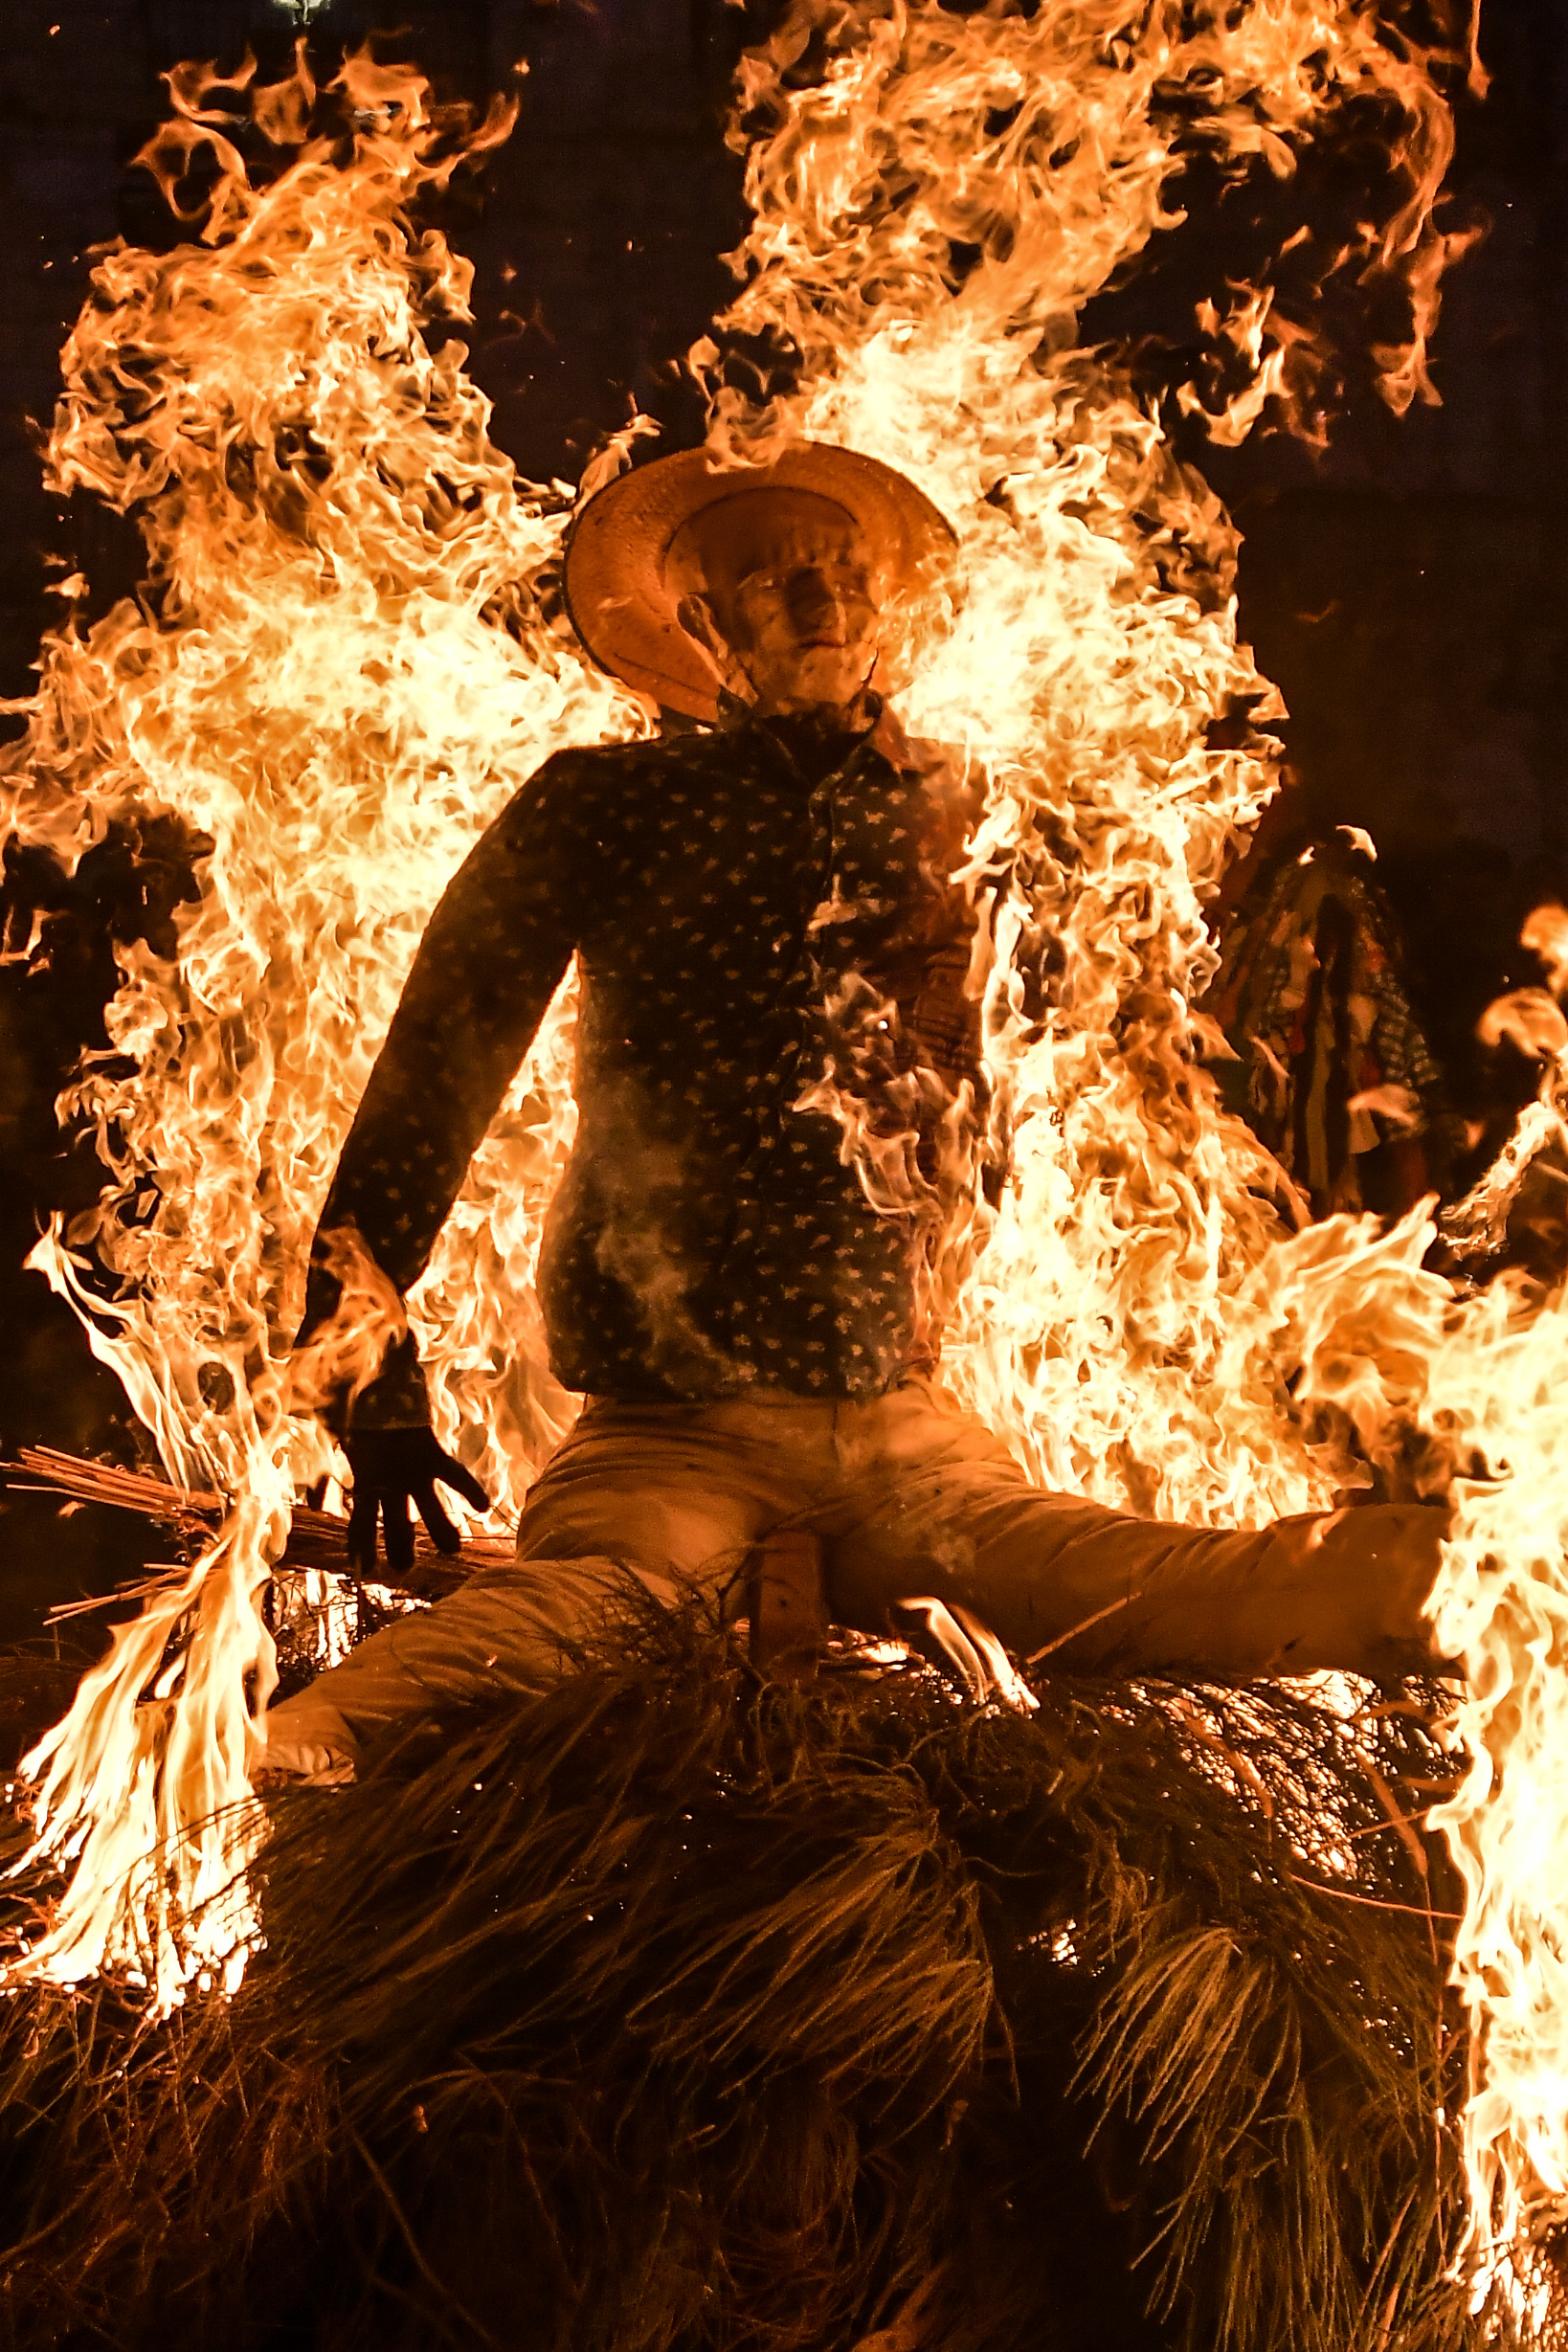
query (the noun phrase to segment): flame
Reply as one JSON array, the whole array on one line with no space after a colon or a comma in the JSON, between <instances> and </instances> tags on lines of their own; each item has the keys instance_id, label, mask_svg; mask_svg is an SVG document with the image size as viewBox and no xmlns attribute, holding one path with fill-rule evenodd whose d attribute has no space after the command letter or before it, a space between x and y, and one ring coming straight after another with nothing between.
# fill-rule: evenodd
<instances>
[{"instance_id":1,"label":"flame","mask_svg":"<svg viewBox=\"0 0 1568 2352\"><path fill-rule=\"evenodd\" d=\"M1214 955L1203 908L1234 842L1273 790L1277 699L1236 637L1234 529L1107 356L1077 346L1083 306L1179 219L1177 178L1190 152L1288 180L1304 146L1373 108L1388 131L1384 216L1313 267L1404 291L1409 332L1375 354L1390 405L1435 397L1425 362L1444 271L1467 239L1434 219L1453 136L1444 78L1483 85L1473 11L1451 50L1417 47L1360 0L1158 0L1131 22L1110 0L965 13L894 0L804 0L742 67L738 119L753 213L734 308L695 353L718 450L744 458L799 432L850 443L910 472L954 524L962 550L946 634L920 649L901 716L985 768L992 789L969 864L1000 893L994 958L983 977L993 1154L1011 1167L998 1205L969 1197L938 1269L950 1310L945 1377L1043 1484L1185 1520L1247 1524L1329 1504L1372 1463L1407 1475L1457 1504L1436 1619L1472 1676L1459 1714L1473 1764L1444 1818L1470 1893L1455 1970L1476 2024L1475 2091L1465 2121L1480 2259L1568 2189L1560 1916L1568 1744L1557 1631L1568 1597L1554 1444L1568 1313L1505 1279L1468 1295L1425 1267L1431 1214L1291 1229L1278 1170L1218 1104L1198 1054ZM31 1759L38 1857L76 1867L48 1937L19 1973L140 1966L160 2006L256 1933L242 1894L271 1648L258 1607L296 1487L338 1467L283 1352L299 1309L305 1246L346 1129L434 900L471 842L549 750L645 731L643 707L584 664L552 587L570 491L517 482L462 366L469 269L409 208L507 123L437 117L414 72L350 59L323 107L301 55L284 83L189 67L170 78L176 117L146 155L178 206L196 157L214 177L198 239L166 255L112 250L66 350L50 480L137 514L152 594L47 639L27 737L0 773L8 823L71 863L110 824L168 813L200 847L201 897L181 912L175 959L122 948L109 1056L86 1058L63 1108L95 1129L110 1184L98 1212L46 1235L33 1261L78 1309L181 1486L218 1488L234 1506L209 1556L153 1596ZM429 1367L441 1438L513 1504L572 1410L546 1372L531 1282L543 1213L571 1137L570 981L488 1139L408 1314ZM1315 433L1330 358L1273 280L1216 290L1198 315L1211 372L1179 401L1224 441L1280 414ZM730 377L724 348L738 335L788 358L787 388L760 404ZM395 1310L368 1285L331 1343L367 1361ZM242 109L279 152L275 177L254 186L229 129ZM868 1184L897 1182L901 1151L862 1128ZM1250 713L1241 749L1211 748L1212 722ZM1533 1135L1562 1128L1544 1092ZM636 418L598 469L624 462Z\"/></svg>"},{"instance_id":2,"label":"flame","mask_svg":"<svg viewBox=\"0 0 1568 2352\"><path fill-rule=\"evenodd\" d=\"M586 664L544 602L569 500L516 483L453 338L433 348L426 328L465 319L471 272L438 235L413 232L406 208L504 120L466 131L432 115L418 76L351 59L334 89L347 138L305 137L315 97L302 51L289 81L247 92L252 119L286 151L270 186L251 188L205 68L172 77L176 117L147 153L173 199L198 148L219 170L201 240L161 256L121 247L106 256L63 358L65 388L50 448L51 480L137 514L154 596L50 638L28 732L2 779L7 822L72 865L109 824L171 814L204 852L172 964L142 946L123 950L107 1055L87 1057L61 1109L93 1128L111 1180L98 1210L46 1235L31 1261L80 1312L95 1353L117 1372L176 1484L222 1490L235 1506L215 1547L128 1625L25 1768L35 1785L35 1855L78 1864L69 1893L27 1966L71 1980L116 1960L146 1971L164 2006L217 1950L178 1922L237 1878L255 1837L247 1799L273 1665L258 1598L285 1538L295 1489L339 1467L306 1407L311 1366L287 1363L311 1224L425 921L453 867L530 771L555 747L645 730L642 709ZM568 1423L572 1406L545 1373L530 1288L544 1206L571 1137L569 983L482 1152L409 1316L427 1358L441 1436L512 1503ZM332 1338L368 1350L397 1305L362 1294ZM183 1679L150 1696L169 1646L184 1650ZM232 1917L213 1926L226 1959L239 1931ZM230 111L249 70L220 86Z\"/></svg>"},{"instance_id":3,"label":"flame","mask_svg":"<svg viewBox=\"0 0 1568 2352\"><path fill-rule=\"evenodd\" d=\"M976 1705L996 1704L1023 1714L1038 1711L1039 1702L987 1625L961 1605L952 1608L932 1596L913 1596L899 1603L898 1616L914 1618L931 1645L945 1657L956 1682Z\"/></svg>"},{"instance_id":4,"label":"flame","mask_svg":"<svg viewBox=\"0 0 1568 2352\"><path fill-rule=\"evenodd\" d=\"M1553 901L1536 907L1526 918L1520 931L1520 943L1537 955L1547 969L1549 984L1554 995L1560 997L1568 986L1568 910Z\"/></svg>"},{"instance_id":5,"label":"flame","mask_svg":"<svg viewBox=\"0 0 1568 2352\"><path fill-rule=\"evenodd\" d=\"M1109 361L1075 347L1078 312L1176 215L1166 204L1189 135L1172 94L1198 109L1201 139L1232 168L1260 154L1279 176L1342 107L1376 100L1403 125L1390 154L1391 225L1329 266L1386 269L1438 253L1432 211L1448 146L1430 57L1383 40L1373 12L1356 7L1160 10L1135 41L1112 9L1042 9L1031 16L873 6L799 8L741 70L748 180L756 223L736 258L746 287L718 331L799 354L799 386L760 409L726 380L720 340L700 347L720 443L743 455L797 431L862 448L911 473L959 530L964 601L899 703L907 727L982 759L993 788L970 870L1008 878L986 1004L997 1151L1013 1168L999 1213L976 1209L948 1245L945 1376L1044 1484L1185 1519L1249 1522L1324 1505L1354 1472L1284 1397L1308 1325L1336 1353L1337 1310L1293 1304L1306 1266L1326 1296L1348 1293L1376 1244L1353 1229L1290 1256L1276 1208L1279 1176L1240 1126L1220 1116L1193 1052L1194 1006L1214 965L1202 907L1235 838L1273 790L1272 741L1256 730L1242 750L1209 750L1209 723L1241 708L1264 724L1283 707L1235 636L1234 536L1213 494L1177 464ZM1266 295L1243 297L1249 325L1227 333L1267 398ZM1412 290L1411 339L1392 373L1417 381L1437 281ZM1363 1443L1405 1385L1369 1379ZM874 1201L886 1178L886 1153L864 1175ZM1061 970L1041 971L1042 932L1051 934ZM810 43L824 54L809 78L797 70Z\"/></svg>"}]
</instances>

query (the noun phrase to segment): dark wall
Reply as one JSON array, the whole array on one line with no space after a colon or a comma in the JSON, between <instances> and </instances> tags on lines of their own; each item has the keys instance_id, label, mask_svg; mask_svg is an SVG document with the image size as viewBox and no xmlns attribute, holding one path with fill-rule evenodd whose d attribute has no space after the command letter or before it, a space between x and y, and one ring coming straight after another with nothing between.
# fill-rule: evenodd
<instances>
[{"instance_id":1,"label":"dark wall","mask_svg":"<svg viewBox=\"0 0 1568 2352\"><path fill-rule=\"evenodd\" d=\"M1485 0L1482 49L1494 79L1486 102L1462 101L1450 219L1487 221L1487 235L1449 274L1432 371L1444 404L1394 418L1368 391L1354 398L1326 456L1316 460L1276 442L1208 465L1246 533L1242 564L1243 623L1292 708L1288 741L1318 823L1364 823L1381 847L1380 874L1408 932L1415 989L1462 1106L1472 1117L1534 1084L1517 1058L1485 1054L1474 1040L1475 1018L1505 978L1537 981L1538 968L1515 947L1520 919L1541 898L1568 896L1568 12L1559 0Z\"/></svg>"},{"instance_id":2,"label":"dark wall","mask_svg":"<svg viewBox=\"0 0 1568 2352\"><path fill-rule=\"evenodd\" d=\"M1540 976L1515 945L1521 916L1543 897L1568 896L1568 728L1563 694L1568 628L1562 556L1568 514L1568 11L1559 0L1483 0L1482 49L1492 85L1485 101L1456 88L1457 146L1442 225L1486 233L1447 275L1430 370L1443 404L1393 416L1377 393L1370 347L1400 329L1385 302L1341 280L1322 309L1342 375L1329 447L1314 452L1282 432L1259 432L1235 452L1217 447L1166 403L1176 445L1223 495L1243 533L1240 579L1242 631L1290 706L1286 732L1303 823L1312 831L1355 821L1379 843L1381 880L1408 936L1414 992L1467 1115L1505 1111L1534 1077L1513 1056L1484 1054L1473 1036L1477 1015L1506 979ZM1156 394L1191 358L1193 302L1251 278L1299 222L1324 235L1389 209L1377 130L1317 146L1285 185L1260 170L1237 188L1192 170L1178 191L1188 225L1152 247L1132 280L1090 305L1085 334L1132 351L1134 373Z\"/></svg>"}]
</instances>

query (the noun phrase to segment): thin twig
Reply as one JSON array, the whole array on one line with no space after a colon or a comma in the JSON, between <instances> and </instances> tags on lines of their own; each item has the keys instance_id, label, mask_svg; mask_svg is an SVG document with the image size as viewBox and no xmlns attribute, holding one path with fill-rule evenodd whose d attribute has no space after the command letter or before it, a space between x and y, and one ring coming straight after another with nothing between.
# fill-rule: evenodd
<instances>
[{"instance_id":1,"label":"thin twig","mask_svg":"<svg viewBox=\"0 0 1568 2352\"><path fill-rule=\"evenodd\" d=\"M1430 1901L1428 1858L1416 1830L1404 1818L1388 1784L1371 1758L1363 1757L1362 1769L1384 1809L1390 1826L1395 1827L1427 1893L1428 1940L1434 1964L1438 1959L1438 1939Z\"/></svg>"},{"instance_id":2,"label":"thin twig","mask_svg":"<svg viewBox=\"0 0 1568 2352\"><path fill-rule=\"evenodd\" d=\"M447 2281L443 2281L431 2266L420 2248L392 2186L359 2134L350 2126L347 2126L348 2137L385 2200L387 2206L421 2274L432 2288L493 2352L504 2352L503 2345L459 2301Z\"/></svg>"},{"instance_id":3,"label":"thin twig","mask_svg":"<svg viewBox=\"0 0 1568 2352\"><path fill-rule=\"evenodd\" d=\"M1027 1666L1034 1666L1130 1604L1134 1596L1130 1592L1070 1628L1026 1657L1023 1663Z\"/></svg>"},{"instance_id":4,"label":"thin twig","mask_svg":"<svg viewBox=\"0 0 1568 2352\"><path fill-rule=\"evenodd\" d=\"M1364 1906L1400 1914L1428 1921L1440 1919L1459 1924L1464 1915L1405 1904L1385 1898L1378 1898L1354 1893L1346 1889L1331 1887L1321 1882L1292 1875L1292 1883L1304 1891L1312 1892Z\"/></svg>"}]
</instances>

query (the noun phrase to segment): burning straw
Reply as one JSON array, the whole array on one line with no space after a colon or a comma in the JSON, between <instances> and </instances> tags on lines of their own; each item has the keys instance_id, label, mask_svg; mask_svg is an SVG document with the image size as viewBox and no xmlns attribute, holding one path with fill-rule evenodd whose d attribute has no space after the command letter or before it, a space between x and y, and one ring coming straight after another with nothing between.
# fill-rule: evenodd
<instances>
[{"instance_id":1,"label":"burning straw","mask_svg":"<svg viewBox=\"0 0 1568 2352\"><path fill-rule=\"evenodd\" d=\"M306 2342L322 2351L526 2341L542 2352L844 2350L890 2326L911 2352L1440 2352L1506 2341L1450 2275L1467 2221L1462 2152L1451 2118L1464 2052L1441 1995L1450 1887L1439 1848L1401 1826L1447 1760L1413 1706L1353 1719L1298 1696L1038 1679L1036 1714L969 1708L924 1669L829 1671L815 1686L766 1686L702 1624L641 1620L542 1701L448 1713L437 1733L347 1789L277 1801L258 1884L266 1942L232 2001L197 2000L150 2035L104 1985L13 2005L1 2050L11 2323L25 2341L75 2325L126 2347Z\"/></svg>"}]
</instances>

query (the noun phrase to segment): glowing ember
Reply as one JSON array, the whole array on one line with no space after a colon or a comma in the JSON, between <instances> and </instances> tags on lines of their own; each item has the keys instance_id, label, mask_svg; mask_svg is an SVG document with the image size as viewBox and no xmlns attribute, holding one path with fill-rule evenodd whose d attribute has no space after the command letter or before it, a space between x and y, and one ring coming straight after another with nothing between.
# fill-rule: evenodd
<instances>
[{"instance_id":1,"label":"glowing ember","mask_svg":"<svg viewBox=\"0 0 1568 2352\"><path fill-rule=\"evenodd\" d=\"M731 326L794 347L799 386L761 412L729 388L708 345L715 441L748 453L800 431L877 454L914 476L958 529L965 586L956 620L900 699L910 729L968 747L994 782L974 857L1008 885L986 1001L995 1124L1012 1172L998 1207L969 1202L939 1270L951 1307L947 1377L1046 1484L1178 1518L1248 1522L1329 1504L1364 1456L1393 1467L1422 1431L1429 1487L1464 1467L1440 1621L1476 1675L1464 1724L1478 1761L1446 1818L1471 1889L1458 1964L1482 2032L1468 2141L1482 2224L1512 2233L1526 2201L1568 2187L1568 2110L1554 1888L1567 1882L1568 1735L1555 1645L1565 1598L1551 1410L1568 1371L1568 1316L1502 1286L1462 1302L1422 1265L1430 1221L1285 1228L1275 1172L1197 1066L1195 1000L1214 964L1202 900L1271 784L1269 739L1209 750L1213 719L1280 711L1235 636L1234 532L1105 358L1074 348L1080 308L1159 231L1185 154L1279 173L1352 102L1380 106L1389 136L1386 222L1318 266L1407 288L1410 334L1377 356L1391 405L1433 397L1424 361L1443 269L1459 246L1431 217L1452 137L1439 69L1481 69L1386 38L1362 0L1261 0L1126 10L1093 0L1022 15L804 4L742 71L753 225ZM165 809L211 841L174 966L123 950L109 1061L85 1065L66 1108L96 1124L112 1184L98 1215L49 1234L34 1261L78 1306L181 1485L219 1488L235 1506L212 1556L151 1601L31 1760L40 1853L77 1866L49 1939L24 1965L68 1980L118 1960L141 1966L164 2005L215 1956L243 1957L248 1785L272 1664L257 1604L297 1486L335 1467L283 1351L299 1311L305 1246L345 1131L433 901L473 840L548 751L647 728L650 717L576 653L549 594L566 498L515 482L453 340L431 352L422 328L466 315L467 268L404 214L462 144L431 120L417 77L356 60L337 87L352 139L311 144L308 77L245 94L256 123L293 161L253 190L200 70L173 78L179 120L151 157L167 181L201 147L220 171L199 245L108 256L67 351L52 478L138 513L157 598L51 638L28 741L10 760L6 820L71 862L113 818ZM572 1410L547 1376L530 1286L543 1212L571 1137L567 1012L559 1005L487 1142L410 1310L445 1442L513 1504ZM1272 408L1316 432L1325 362L1310 327L1263 286L1216 290L1198 319L1229 397L1185 396L1230 441ZM364 1356L397 1307L365 1283L332 1341Z\"/></svg>"}]
</instances>

